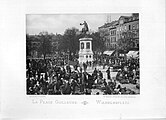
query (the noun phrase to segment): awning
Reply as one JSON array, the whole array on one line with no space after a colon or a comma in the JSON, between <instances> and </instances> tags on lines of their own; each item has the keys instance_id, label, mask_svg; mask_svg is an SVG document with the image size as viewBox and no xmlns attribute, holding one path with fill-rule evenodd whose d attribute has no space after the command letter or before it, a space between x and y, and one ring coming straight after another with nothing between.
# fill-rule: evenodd
<instances>
[{"instance_id":1,"label":"awning","mask_svg":"<svg viewBox=\"0 0 166 120\"><path fill-rule=\"evenodd\" d=\"M110 56L114 53L115 49L114 51L104 51L103 54L110 55Z\"/></svg>"},{"instance_id":2,"label":"awning","mask_svg":"<svg viewBox=\"0 0 166 120\"><path fill-rule=\"evenodd\" d=\"M137 58L139 55L139 51L130 51L126 54L128 58L132 57L133 58Z\"/></svg>"}]
</instances>

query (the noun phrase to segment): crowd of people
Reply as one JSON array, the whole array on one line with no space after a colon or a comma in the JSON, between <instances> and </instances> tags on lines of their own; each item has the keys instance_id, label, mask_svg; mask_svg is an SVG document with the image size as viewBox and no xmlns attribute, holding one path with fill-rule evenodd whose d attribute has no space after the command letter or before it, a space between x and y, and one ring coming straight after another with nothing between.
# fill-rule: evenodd
<instances>
[{"instance_id":1,"label":"crowd of people","mask_svg":"<svg viewBox=\"0 0 166 120\"><path fill-rule=\"evenodd\" d=\"M27 63L26 67L27 71L26 76L27 80L25 81L27 82L26 86L27 90L26 90L28 95L77 95L88 94L86 95L94 94L98 95L99 93L100 92L95 93L91 93L93 89L98 89L103 92L102 93L106 95L109 94L136 94L135 92L130 89L123 87L119 84L117 84L117 80L118 81L123 84L124 83L129 83L136 84L139 78L139 60L137 59L132 59L125 61L121 63L123 67L119 70L115 79L112 79L111 75L111 71L110 67L105 71L107 74L107 78L104 78L103 75L102 71L94 67L94 69L92 73L91 74L86 71L87 66L91 66L91 63L83 63L83 66L79 66L79 64L72 66L68 64L65 64L65 60L61 59L57 60L58 59L45 59L47 60L39 59L27 59Z\"/></svg>"},{"instance_id":2,"label":"crowd of people","mask_svg":"<svg viewBox=\"0 0 166 120\"><path fill-rule=\"evenodd\" d=\"M129 59L125 61L122 62L121 65L123 69L120 69L117 74L116 79L118 81L122 83L122 84L127 83L137 84L139 79L139 60L137 57L136 59L132 58L130 59Z\"/></svg>"}]
</instances>

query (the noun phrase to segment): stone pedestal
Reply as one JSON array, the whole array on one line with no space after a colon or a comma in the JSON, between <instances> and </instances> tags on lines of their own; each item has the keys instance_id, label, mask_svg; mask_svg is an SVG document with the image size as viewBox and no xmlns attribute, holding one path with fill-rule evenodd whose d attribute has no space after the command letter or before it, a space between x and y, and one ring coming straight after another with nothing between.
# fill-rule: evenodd
<instances>
[{"instance_id":1,"label":"stone pedestal","mask_svg":"<svg viewBox=\"0 0 166 120\"><path fill-rule=\"evenodd\" d=\"M79 59L78 59L80 64L85 63L88 61L88 62L92 61L91 62L93 61L93 57L92 44L92 38L80 38L79 40L80 44L79 48L80 46L79 55Z\"/></svg>"}]
</instances>

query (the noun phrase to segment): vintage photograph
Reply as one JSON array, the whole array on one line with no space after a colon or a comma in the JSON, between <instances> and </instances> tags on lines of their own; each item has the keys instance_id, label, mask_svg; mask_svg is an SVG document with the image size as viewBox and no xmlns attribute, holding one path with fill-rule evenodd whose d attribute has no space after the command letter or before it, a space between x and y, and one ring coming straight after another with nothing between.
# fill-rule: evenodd
<instances>
[{"instance_id":1,"label":"vintage photograph","mask_svg":"<svg viewBox=\"0 0 166 120\"><path fill-rule=\"evenodd\" d=\"M26 94L29 95L140 95L140 79L139 34L139 13L104 13L102 14L26 14Z\"/></svg>"}]
</instances>

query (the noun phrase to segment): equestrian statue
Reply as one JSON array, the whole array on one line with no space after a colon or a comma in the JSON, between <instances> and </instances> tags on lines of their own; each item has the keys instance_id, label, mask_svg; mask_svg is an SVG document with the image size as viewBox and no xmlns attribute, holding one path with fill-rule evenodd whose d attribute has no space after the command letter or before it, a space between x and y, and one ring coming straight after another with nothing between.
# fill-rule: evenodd
<instances>
[{"instance_id":1,"label":"equestrian statue","mask_svg":"<svg viewBox=\"0 0 166 120\"><path fill-rule=\"evenodd\" d=\"M80 25L84 25L83 26L81 33L85 35L86 35L86 34L89 30L88 25L85 20L82 24L81 22Z\"/></svg>"}]
</instances>

